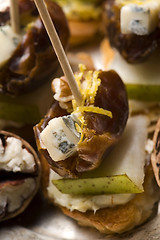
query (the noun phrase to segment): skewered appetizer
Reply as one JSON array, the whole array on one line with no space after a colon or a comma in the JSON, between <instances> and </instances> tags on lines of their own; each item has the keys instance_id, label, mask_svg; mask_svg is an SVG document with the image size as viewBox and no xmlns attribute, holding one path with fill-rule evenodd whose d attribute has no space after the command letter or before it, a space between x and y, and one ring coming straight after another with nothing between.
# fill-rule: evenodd
<instances>
[{"instance_id":1,"label":"skewered appetizer","mask_svg":"<svg viewBox=\"0 0 160 240\"><path fill-rule=\"evenodd\" d=\"M119 74L123 80L126 86L129 98L130 99L141 101L142 102L134 102L137 108L146 109L155 106L160 99L159 90L160 92L159 69L158 63L160 58L159 36L160 32L159 25L160 2L156 0L132 1L115 0L113 1L106 1L104 6L104 18L106 34L109 41L105 40L103 44L102 49L106 69L115 69Z\"/></svg>"},{"instance_id":2,"label":"skewered appetizer","mask_svg":"<svg viewBox=\"0 0 160 240\"><path fill-rule=\"evenodd\" d=\"M128 1L124 0L116 0L110 1L107 0L104 9L104 17L107 35L110 41L112 47L117 49L126 61L130 63L136 63L143 62L156 51L159 47L159 33L160 35L159 22L160 2L157 0L144 0L146 1L138 0L139 1L133 0Z\"/></svg>"},{"instance_id":3,"label":"skewered appetizer","mask_svg":"<svg viewBox=\"0 0 160 240\"><path fill-rule=\"evenodd\" d=\"M73 177L77 176L82 172L94 169L99 165L102 160L102 157L105 152L110 150L121 135L127 122L128 114L128 105L126 92L122 82L115 72L111 72L95 71L93 74L92 71L85 71L84 65L81 65L81 73L77 73L77 77L81 91L83 92L83 101L81 106L77 106L66 80L64 77L55 79L52 83L52 88L55 93L54 97L56 100L49 112L36 128L40 133L44 127L45 129L41 134L41 138L43 142L45 141L46 146L54 141L50 137L54 136L55 140L55 146L52 144L46 148L42 148L42 152L47 156L51 167L61 175ZM65 123L67 132L67 125L73 133L69 136L69 140L65 139L65 130L62 129ZM64 143L58 143L59 136L61 132L64 134ZM55 128L57 126L57 133L52 133L51 129ZM75 129L79 127L79 132ZM73 114L68 115L69 111ZM57 144L60 144L57 150ZM115 99L112 101L113 95ZM52 117L53 121L49 121ZM47 137L48 134L52 134L50 136ZM59 130L57 125L59 125L60 129ZM76 147L78 143L78 150ZM97 147L99 148L97 152Z\"/></svg>"},{"instance_id":4,"label":"skewered appetizer","mask_svg":"<svg viewBox=\"0 0 160 240\"><path fill-rule=\"evenodd\" d=\"M48 89L50 85L49 81L57 71L58 67L58 61L40 17L33 1L27 0L18 0L20 16L20 33L18 34L14 33L10 24L10 13L9 1L6 1L0 5L0 39L2 43L0 46L1 57L0 58L0 116L1 122L6 124L11 125L11 121L24 124L30 124L32 125L38 122L42 115L45 114L47 109L50 105L52 96L48 94ZM55 3L49 0L46 0L45 2L49 11L63 45L66 49L69 37L69 31L67 22L64 14L61 8Z\"/></svg>"},{"instance_id":5,"label":"skewered appetizer","mask_svg":"<svg viewBox=\"0 0 160 240\"><path fill-rule=\"evenodd\" d=\"M56 2L62 7L65 13L68 20L70 30L71 34L70 41L70 45L73 46L81 45L90 41L92 41L95 39L99 39L98 35L102 35L101 22L102 24L102 6L103 0L85 0L87 1L81 0L73 0L75 1L67 0L53 0Z\"/></svg>"},{"instance_id":6,"label":"skewered appetizer","mask_svg":"<svg viewBox=\"0 0 160 240\"><path fill-rule=\"evenodd\" d=\"M86 71L84 66L80 66L80 72L74 74L83 97L82 105L78 106L74 100L67 82L64 77L53 80L52 85L55 101L44 118L34 128L36 140L42 163L43 169L43 188L45 196L60 207L65 214L77 220L79 224L96 228L101 232L108 233L121 233L127 231L144 222L150 217L153 211L155 203L158 201L159 195L150 162L150 141L147 145L149 118L144 115L132 117L128 122L126 130L124 132L128 117L128 103L125 87L119 76L113 71Z\"/></svg>"},{"instance_id":7,"label":"skewered appetizer","mask_svg":"<svg viewBox=\"0 0 160 240\"><path fill-rule=\"evenodd\" d=\"M23 212L29 204L37 192L39 187L41 171L39 158L36 153L30 145L24 140L18 136L14 134L4 131L0 131L0 174L1 172L0 185L0 222L14 217Z\"/></svg>"}]
</instances>

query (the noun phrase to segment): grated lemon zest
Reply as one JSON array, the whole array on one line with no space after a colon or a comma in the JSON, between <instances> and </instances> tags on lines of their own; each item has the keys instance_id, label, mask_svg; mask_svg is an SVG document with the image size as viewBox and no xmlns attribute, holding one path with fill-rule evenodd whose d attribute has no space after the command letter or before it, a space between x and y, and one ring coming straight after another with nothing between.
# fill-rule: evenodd
<instances>
[{"instance_id":1,"label":"grated lemon zest","mask_svg":"<svg viewBox=\"0 0 160 240\"><path fill-rule=\"evenodd\" d=\"M77 82L79 89L82 95L82 106L85 106L86 102L90 104L94 104L96 94L97 94L98 87L100 86L101 82L101 81L99 77L98 79L99 71L88 71L85 77L85 81L83 82L84 81L81 82L82 78L83 79L84 74L86 70L86 67L82 64L80 64L79 67L80 72L75 74L75 78ZM77 105L75 100L72 101L73 110L75 111L78 106Z\"/></svg>"},{"instance_id":2,"label":"grated lemon zest","mask_svg":"<svg viewBox=\"0 0 160 240\"><path fill-rule=\"evenodd\" d=\"M78 144L82 142L83 140L84 135L82 130L83 128L83 123L80 127L77 123L75 125L76 129L81 135L80 139L78 143Z\"/></svg>"},{"instance_id":3,"label":"grated lemon zest","mask_svg":"<svg viewBox=\"0 0 160 240\"><path fill-rule=\"evenodd\" d=\"M77 107L76 111L72 113L85 112L91 112L99 114L106 115L111 118L112 118L112 114L111 111L105 110L102 108L91 106L85 106L81 107Z\"/></svg>"},{"instance_id":4,"label":"grated lemon zest","mask_svg":"<svg viewBox=\"0 0 160 240\"><path fill-rule=\"evenodd\" d=\"M154 1L152 0L144 0L146 1L142 0L116 0L116 2L122 6L130 4L134 4L138 5L142 6L140 5L146 5L144 4Z\"/></svg>"},{"instance_id":5,"label":"grated lemon zest","mask_svg":"<svg viewBox=\"0 0 160 240\"><path fill-rule=\"evenodd\" d=\"M109 111L98 107L94 107L93 104L94 104L96 95L99 87L101 83L101 79L97 77L99 76L100 71L90 71L86 72L87 69L86 69L85 65L81 64L79 64L79 72L74 75L78 85L80 91L82 96L82 101L81 106L78 106L75 100L74 99L72 100L73 112L71 113L80 113L82 114L78 114L77 118L78 118L81 124L81 125L76 124L76 128L77 130L81 135L81 137L79 143L83 141L84 136L83 133L83 129L86 124L85 121L83 113L86 112L91 112L108 116L108 117L112 118L112 113Z\"/></svg>"}]
</instances>

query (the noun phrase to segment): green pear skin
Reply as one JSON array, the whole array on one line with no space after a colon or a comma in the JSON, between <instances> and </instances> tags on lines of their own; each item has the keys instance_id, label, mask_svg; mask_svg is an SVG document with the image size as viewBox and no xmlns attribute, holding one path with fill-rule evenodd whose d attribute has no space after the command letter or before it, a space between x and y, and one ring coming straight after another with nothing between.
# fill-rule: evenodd
<instances>
[{"instance_id":1,"label":"green pear skin","mask_svg":"<svg viewBox=\"0 0 160 240\"><path fill-rule=\"evenodd\" d=\"M128 176L124 174L125 175L120 175L108 177L91 178L77 179L63 179L53 180L52 182L58 189L60 191L65 194L80 195L94 195L109 194L130 193L140 193L144 191L140 189L128 178Z\"/></svg>"}]
</instances>

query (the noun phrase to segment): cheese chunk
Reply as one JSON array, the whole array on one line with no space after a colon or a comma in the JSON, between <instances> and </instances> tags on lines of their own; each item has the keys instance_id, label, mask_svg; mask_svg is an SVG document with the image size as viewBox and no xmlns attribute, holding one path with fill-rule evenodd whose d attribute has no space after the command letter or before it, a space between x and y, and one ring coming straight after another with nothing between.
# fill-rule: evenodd
<instances>
[{"instance_id":1,"label":"cheese chunk","mask_svg":"<svg viewBox=\"0 0 160 240\"><path fill-rule=\"evenodd\" d=\"M155 30L155 29L158 25L158 17L160 9L160 5L159 1L149 1L145 2L145 1L141 4L134 4L130 3L125 5L121 8L120 16L120 20L121 32L124 34L130 34L132 33L138 35L145 35L149 34Z\"/></svg>"},{"instance_id":2,"label":"cheese chunk","mask_svg":"<svg viewBox=\"0 0 160 240\"><path fill-rule=\"evenodd\" d=\"M14 33L11 27L12 26L6 25L4 26L0 26L0 66L2 66L12 55L21 39L21 35L16 35L18 34Z\"/></svg>"},{"instance_id":3,"label":"cheese chunk","mask_svg":"<svg viewBox=\"0 0 160 240\"><path fill-rule=\"evenodd\" d=\"M7 0L3 1L5 0L0 0L0 11L2 12L6 10L6 9L10 7L10 0Z\"/></svg>"},{"instance_id":4,"label":"cheese chunk","mask_svg":"<svg viewBox=\"0 0 160 240\"><path fill-rule=\"evenodd\" d=\"M55 161L65 160L68 157L76 152L78 143L80 138L80 134L77 131L75 126L76 120L75 122L74 118L70 115L64 117L54 118L50 120L46 128L42 131L40 135L40 136L45 149L46 148L52 159Z\"/></svg>"}]
</instances>

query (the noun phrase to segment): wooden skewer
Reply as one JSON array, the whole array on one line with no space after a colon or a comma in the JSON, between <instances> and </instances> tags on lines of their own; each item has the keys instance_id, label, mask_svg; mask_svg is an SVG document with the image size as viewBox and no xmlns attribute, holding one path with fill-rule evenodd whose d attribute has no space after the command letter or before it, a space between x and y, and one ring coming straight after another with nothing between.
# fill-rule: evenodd
<instances>
[{"instance_id":1,"label":"wooden skewer","mask_svg":"<svg viewBox=\"0 0 160 240\"><path fill-rule=\"evenodd\" d=\"M64 73L64 74L67 78L68 82L69 85L73 95L77 103L77 105L80 105L82 101L82 97L80 92L76 81L69 63L66 55L63 48L57 33L53 23L49 14L46 6L44 2L44 0L34 0L40 15L50 39L57 56L60 64Z\"/></svg>"},{"instance_id":2,"label":"wooden skewer","mask_svg":"<svg viewBox=\"0 0 160 240\"><path fill-rule=\"evenodd\" d=\"M11 23L12 29L15 33L19 34L20 32L20 25L19 16L19 12L18 1L16 0L10 0L10 13Z\"/></svg>"}]
</instances>

